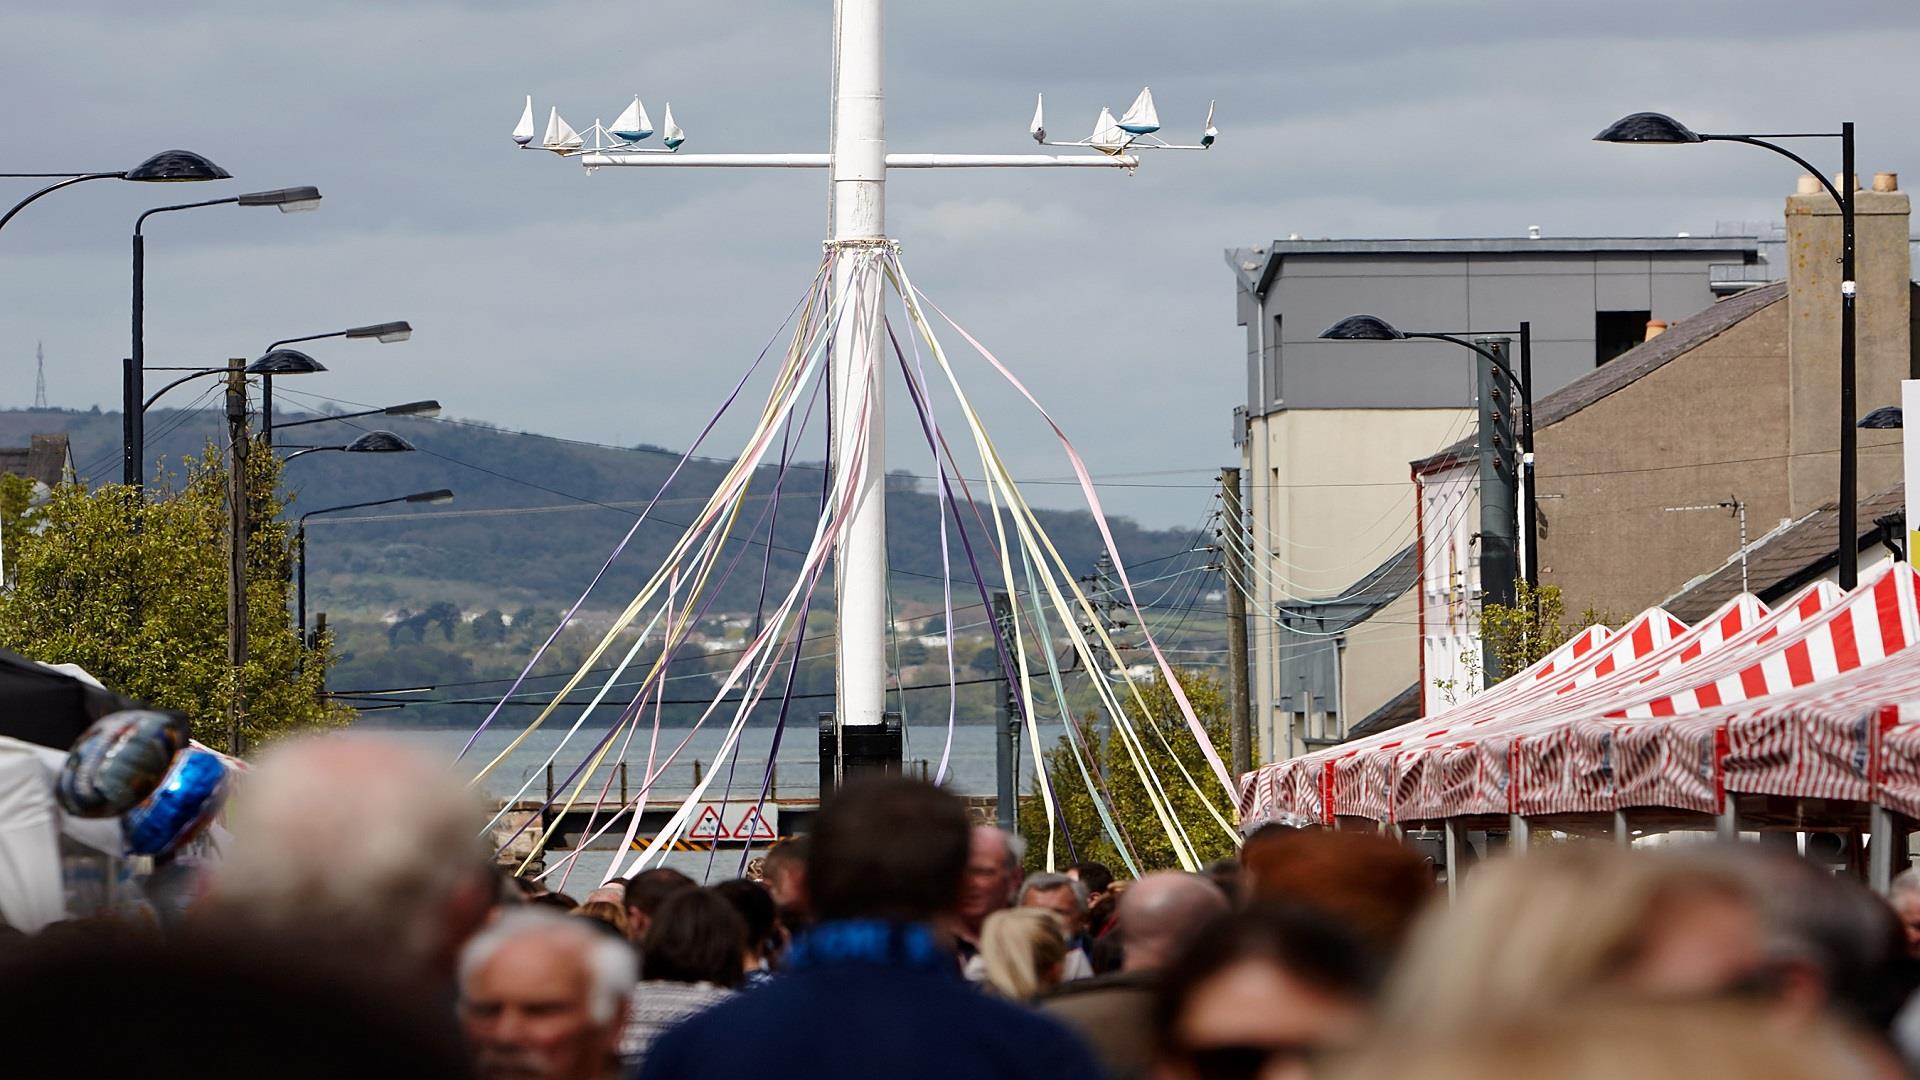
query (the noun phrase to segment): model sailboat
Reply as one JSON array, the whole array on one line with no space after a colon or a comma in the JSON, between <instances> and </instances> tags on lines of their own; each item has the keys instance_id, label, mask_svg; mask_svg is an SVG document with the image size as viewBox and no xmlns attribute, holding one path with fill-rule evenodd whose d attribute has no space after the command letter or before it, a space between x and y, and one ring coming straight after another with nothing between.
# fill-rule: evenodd
<instances>
[{"instance_id":1,"label":"model sailboat","mask_svg":"<svg viewBox=\"0 0 1920 1080\"><path fill-rule=\"evenodd\" d=\"M1149 88L1145 87L1116 124L1120 129L1133 135L1141 135L1150 134L1160 129L1160 123Z\"/></svg>"},{"instance_id":2,"label":"model sailboat","mask_svg":"<svg viewBox=\"0 0 1920 1080\"><path fill-rule=\"evenodd\" d=\"M546 149L563 155L579 149L583 146L584 140L558 113L556 107L550 111L550 116L542 146Z\"/></svg>"},{"instance_id":3,"label":"model sailboat","mask_svg":"<svg viewBox=\"0 0 1920 1080\"><path fill-rule=\"evenodd\" d=\"M648 138L654 134L654 127L639 97L635 95L632 101L620 115L610 129L611 134L627 143L639 142Z\"/></svg>"},{"instance_id":4,"label":"model sailboat","mask_svg":"<svg viewBox=\"0 0 1920 1080\"><path fill-rule=\"evenodd\" d=\"M525 148L531 141L535 133L532 97L528 94L523 112L512 134L513 142Z\"/></svg>"}]
</instances>

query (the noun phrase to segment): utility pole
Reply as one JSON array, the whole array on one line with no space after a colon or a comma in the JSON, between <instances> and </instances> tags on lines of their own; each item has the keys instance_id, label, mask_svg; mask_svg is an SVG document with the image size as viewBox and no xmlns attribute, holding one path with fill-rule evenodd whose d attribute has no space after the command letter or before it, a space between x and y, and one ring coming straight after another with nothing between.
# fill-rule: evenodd
<instances>
[{"instance_id":1,"label":"utility pole","mask_svg":"<svg viewBox=\"0 0 1920 1080\"><path fill-rule=\"evenodd\" d=\"M1230 467L1221 471L1223 565L1226 579L1228 647L1228 689L1230 716L1231 768L1236 779L1253 770L1253 758L1247 624L1247 600L1243 585L1248 579L1240 468Z\"/></svg>"},{"instance_id":2,"label":"utility pole","mask_svg":"<svg viewBox=\"0 0 1920 1080\"><path fill-rule=\"evenodd\" d=\"M229 359L225 394L230 446L228 494L229 510L228 532L229 562L227 610L229 668L234 684L227 704L228 738L227 753L237 756L244 750L240 729L245 710L243 671L247 660L247 587L248 509L247 459L249 444L244 358Z\"/></svg>"},{"instance_id":3,"label":"utility pole","mask_svg":"<svg viewBox=\"0 0 1920 1080\"><path fill-rule=\"evenodd\" d=\"M548 143L534 144L531 103L513 137L523 148L553 151L577 159L585 168L623 167L828 169L831 191L832 312L837 312L829 364L835 438L830 461L837 482L853 493L836 549L835 594L836 711L832 723L879 732L885 724L887 576L884 518L885 472L883 285L892 247L885 230L886 182L890 169L1053 168L1136 169L1141 149L1206 150L1216 138L1211 109L1199 144L1178 147L1152 136L1159 123L1144 90L1140 102L1151 116L1116 121L1105 112L1092 137L1069 143L1049 141L1037 107L1029 133L1041 146L1073 146L1091 152L1072 154L888 154L884 120L883 0L838 0L834 5L831 153L677 153L686 136L667 118L665 150L603 143L609 132L596 122L591 148L553 113Z\"/></svg>"},{"instance_id":4,"label":"utility pole","mask_svg":"<svg viewBox=\"0 0 1920 1080\"><path fill-rule=\"evenodd\" d=\"M996 716L995 750L997 825L1004 830L1012 831L1016 825L1017 796L1013 763L1022 722L1019 712L1019 688L1010 674ZM1011 650L1014 639L1013 614L1009 595L1004 591L996 591L992 598L993 617L999 633Z\"/></svg>"},{"instance_id":5,"label":"utility pole","mask_svg":"<svg viewBox=\"0 0 1920 1080\"><path fill-rule=\"evenodd\" d=\"M1500 366L1486 354L1476 355L1479 417L1480 569L1481 603L1513 606L1516 601L1516 580L1521 572L1516 557L1517 505L1521 456L1517 433L1523 431L1515 388L1502 367L1510 370L1512 338L1484 337L1475 339L1475 345L1500 359ZM1497 649L1482 628L1484 685L1491 686L1502 676Z\"/></svg>"}]
</instances>

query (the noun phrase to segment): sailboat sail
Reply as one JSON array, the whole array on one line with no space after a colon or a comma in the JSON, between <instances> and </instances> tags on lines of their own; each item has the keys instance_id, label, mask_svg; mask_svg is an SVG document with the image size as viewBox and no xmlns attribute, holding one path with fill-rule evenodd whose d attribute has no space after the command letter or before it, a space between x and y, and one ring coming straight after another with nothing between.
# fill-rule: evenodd
<instances>
[{"instance_id":1,"label":"sailboat sail","mask_svg":"<svg viewBox=\"0 0 1920 1080\"><path fill-rule=\"evenodd\" d=\"M674 120L670 102L665 107L663 122L663 143L669 149L676 149L686 141L686 134L677 124Z\"/></svg>"},{"instance_id":2,"label":"sailboat sail","mask_svg":"<svg viewBox=\"0 0 1920 1080\"><path fill-rule=\"evenodd\" d=\"M563 154L571 150L580 148L585 140L558 114L556 106L551 112L543 144L544 148Z\"/></svg>"},{"instance_id":3,"label":"sailboat sail","mask_svg":"<svg viewBox=\"0 0 1920 1080\"><path fill-rule=\"evenodd\" d=\"M1103 107L1092 134L1087 141L1088 145L1103 152L1113 154L1123 150L1129 140L1129 135L1119 127L1110 110Z\"/></svg>"},{"instance_id":4,"label":"sailboat sail","mask_svg":"<svg viewBox=\"0 0 1920 1080\"><path fill-rule=\"evenodd\" d=\"M626 142L638 142L651 136L655 132L652 123L639 97L635 95L632 101L616 120L610 130L613 135Z\"/></svg>"},{"instance_id":5,"label":"sailboat sail","mask_svg":"<svg viewBox=\"0 0 1920 1080\"><path fill-rule=\"evenodd\" d=\"M1149 87L1144 89L1117 123L1122 130L1135 135L1143 135L1158 131L1160 124Z\"/></svg>"},{"instance_id":6,"label":"sailboat sail","mask_svg":"<svg viewBox=\"0 0 1920 1080\"><path fill-rule=\"evenodd\" d=\"M512 134L513 141L521 146L525 146L531 142L535 132L533 107L531 96L528 94L523 112Z\"/></svg>"}]
</instances>

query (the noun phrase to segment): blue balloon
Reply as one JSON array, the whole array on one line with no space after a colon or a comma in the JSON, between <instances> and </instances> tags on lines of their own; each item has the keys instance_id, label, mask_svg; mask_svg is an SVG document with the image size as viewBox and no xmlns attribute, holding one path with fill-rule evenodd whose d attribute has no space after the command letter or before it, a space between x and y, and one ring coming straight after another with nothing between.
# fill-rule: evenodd
<instances>
[{"instance_id":1,"label":"blue balloon","mask_svg":"<svg viewBox=\"0 0 1920 1080\"><path fill-rule=\"evenodd\" d=\"M172 853L194 837L219 811L224 794L227 770L217 755L203 749L189 748L178 755L165 779L149 798L122 816L122 831L129 854L164 856Z\"/></svg>"},{"instance_id":2,"label":"blue balloon","mask_svg":"<svg viewBox=\"0 0 1920 1080\"><path fill-rule=\"evenodd\" d=\"M120 815L148 797L160 784L176 754L189 744L189 727L184 715L146 710L129 710L112 713L94 722L72 746L56 783L56 798L67 814L91 818Z\"/></svg>"}]
</instances>

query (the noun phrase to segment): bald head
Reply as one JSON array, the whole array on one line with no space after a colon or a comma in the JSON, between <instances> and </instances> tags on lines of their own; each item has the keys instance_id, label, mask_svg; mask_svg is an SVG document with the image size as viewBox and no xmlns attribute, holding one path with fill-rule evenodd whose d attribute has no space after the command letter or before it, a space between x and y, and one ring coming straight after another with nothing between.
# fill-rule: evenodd
<instances>
[{"instance_id":1,"label":"bald head","mask_svg":"<svg viewBox=\"0 0 1920 1080\"><path fill-rule=\"evenodd\" d=\"M492 886L480 833L486 817L476 796L442 761L398 740L367 734L339 732L289 741L268 751L237 781L227 818L233 838L213 881L212 900L225 913L263 929L306 938L321 936L427 973L450 973L455 951L486 915Z\"/></svg>"},{"instance_id":2,"label":"bald head","mask_svg":"<svg viewBox=\"0 0 1920 1080\"><path fill-rule=\"evenodd\" d=\"M1153 970L1163 968L1206 923L1230 910L1228 900L1218 887L1205 877L1179 872L1158 872L1144 876L1130 885L1121 896L1116 914L1123 947L1122 971Z\"/></svg>"}]
</instances>

